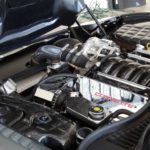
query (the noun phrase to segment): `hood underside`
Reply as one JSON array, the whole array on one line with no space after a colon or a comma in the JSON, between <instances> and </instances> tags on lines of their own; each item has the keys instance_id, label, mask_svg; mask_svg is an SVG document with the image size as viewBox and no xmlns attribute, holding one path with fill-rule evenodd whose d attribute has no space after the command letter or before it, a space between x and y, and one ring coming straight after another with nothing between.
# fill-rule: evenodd
<instances>
[{"instance_id":1,"label":"hood underside","mask_svg":"<svg viewBox=\"0 0 150 150\"><path fill-rule=\"evenodd\" d=\"M78 0L24 0L0 0L0 50L1 48L0 54L7 52L21 46L23 46L30 41L34 40L35 39L45 33L61 25L64 25L69 26L73 24L76 18L78 13L83 9L83 3L82 3Z\"/></svg>"}]
</instances>

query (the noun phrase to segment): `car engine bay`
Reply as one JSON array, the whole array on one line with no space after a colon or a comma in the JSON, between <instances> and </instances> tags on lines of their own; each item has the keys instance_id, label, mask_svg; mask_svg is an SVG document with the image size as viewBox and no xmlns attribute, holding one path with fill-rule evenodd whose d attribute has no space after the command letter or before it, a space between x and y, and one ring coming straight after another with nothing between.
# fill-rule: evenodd
<instances>
[{"instance_id":1,"label":"car engine bay","mask_svg":"<svg viewBox=\"0 0 150 150\"><path fill-rule=\"evenodd\" d=\"M77 21L78 27L69 27L64 31L58 32L50 38L25 48L25 52L21 52L13 57L26 57L23 63L24 67L8 77L3 78L0 88L0 123L10 128L24 136L43 145L48 148L54 150L67 150L74 149L85 150L89 148L83 146L88 138L93 135L100 129L109 126L113 126L119 130L123 129L116 125L123 123L127 126L127 121L144 108L147 110L149 109L150 77L150 67L149 38L140 37L145 35L144 30L135 26L130 30L131 26L122 24L122 16L112 18L100 23L93 17L96 22L93 29L93 25L81 26ZM122 130L126 134L122 134L123 139L117 139L117 143L113 137L108 141L115 141L119 146L118 150L136 150L137 144L146 128L150 123L149 119L150 117L149 111L146 111L143 116L143 124L142 131L138 125L129 127L130 129L133 127L136 134L137 126L139 127L140 133L134 137L124 135L131 133L130 130ZM131 37L136 31L140 34L135 37ZM149 28L144 27L145 32L150 32ZM8 72L11 73L11 68L8 67ZM88 7L86 5L88 11L92 15ZM109 149L104 146L102 149ZM29 54L25 56L27 50ZM127 40L123 41L125 37ZM95 150L97 148L90 148ZM93 30L87 30L89 28Z\"/></svg>"}]
</instances>

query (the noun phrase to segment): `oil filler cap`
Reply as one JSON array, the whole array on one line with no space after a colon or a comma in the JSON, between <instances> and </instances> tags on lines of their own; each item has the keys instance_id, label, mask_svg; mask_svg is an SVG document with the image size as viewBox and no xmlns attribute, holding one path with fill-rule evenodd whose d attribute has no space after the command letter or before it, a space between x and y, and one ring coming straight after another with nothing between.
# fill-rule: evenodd
<instances>
[{"instance_id":1,"label":"oil filler cap","mask_svg":"<svg viewBox=\"0 0 150 150\"><path fill-rule=\"evenodd\" d=\"M89 117L94 120L102 120L103 119L105 115L104 110L105 109L101 106L95 105L97 106L93 106L90 108L88 114L89 112Z\"/></svg>"}]
</instances>

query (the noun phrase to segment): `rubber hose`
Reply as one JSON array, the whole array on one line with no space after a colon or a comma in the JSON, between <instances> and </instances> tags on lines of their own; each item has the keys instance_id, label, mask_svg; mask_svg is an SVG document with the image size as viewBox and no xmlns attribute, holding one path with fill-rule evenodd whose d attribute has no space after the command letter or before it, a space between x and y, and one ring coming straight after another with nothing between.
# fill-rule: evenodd
<instances>
[{"instance_id":1,"label":"rubber hose","mask_svg":"<svg viewBox=\"0 0 150 150\"><path fill-rule=\"evenodd\" d=\"M71 52L70 49L66 49L62 51L60 47L53 46L49 45L45 45L45 46L40 47L33 56L32 59L32 61L38 63L38 64L46 62L46 60L50 60L52 61L57 60L61 60L61 61L70 63L78 67L85 68L88 61L89 61L88 58L87 58L83 55L82 54L78 55L78 53L81 53L77 51Z\"/></svg>"}]
</instances>

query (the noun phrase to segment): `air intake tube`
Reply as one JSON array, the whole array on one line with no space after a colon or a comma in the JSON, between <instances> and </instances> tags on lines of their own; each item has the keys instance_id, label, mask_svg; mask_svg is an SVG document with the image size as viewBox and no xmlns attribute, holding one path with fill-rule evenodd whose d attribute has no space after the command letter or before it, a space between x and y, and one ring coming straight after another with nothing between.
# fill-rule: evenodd
<instances>
[{"instance_id":1,"label":"air intake tube","mask_svg":"<svg viewBox=\"0 0 150 150\"><path fill-rule=\"evenodd\" d=\"M44 64L48 60L52 62L58 60L56 61L61 61L69 63L75 66L80 68L89 69L94 66L100 56L104 56L118 52L118 48L115 47L113 42L105 39L100 39L96 37L91 37L93 38L89 38L83 45L83 43L79 43L75 40L71 41L75 44L73 46L69 47L69 43L64 44L63 46L56 46L46 45L39 48L32 58L33 62L36 63L40 64L44 62ZM61 47L63 48L60 48Z\"/></svg>"},{"instance_id":2,"label":"air intake tube","mask_svg":"<svg viewBox=\"0 0 150 150\"><path fill-rule=\"evenodd\" d=\"M34 53L34 55L32 57L32 64L40 64L45 63L50 61L52 63L57 61L61 61L66 62L81 68L86 68L87 64L89 61L89 59L85 56L83 55L81 51L77 51L77 48L74 48L71 50L67 48L63 48L65 49L55 46L50 45L46 45L41 47Z\"/></svg>"},{"instance_id":3,"label":"air intake tube","mask_svg":"<svg viewBox=\"0 0 150 150\"><path fill-rule=\"evenodd\" d=\"M61 55L61 48L54 46L48 45L44 45L46 46L43 46L38 49L37 50L33 55L32 58L32 64L37 64L46 63L46 60L49 60L53 62L53 61L58 60L60 59Z\"/></svg>"}]
</instances>

